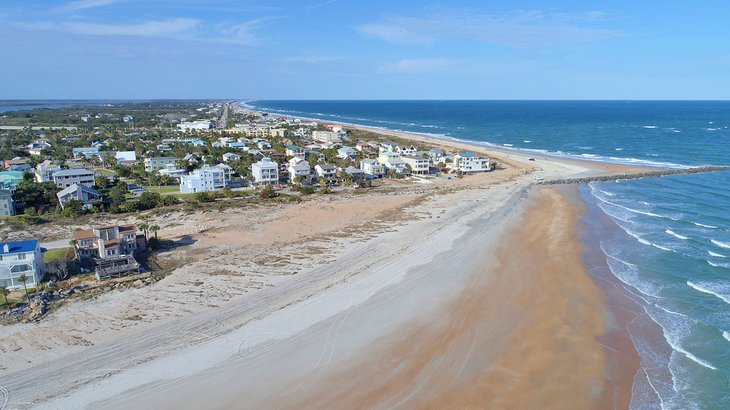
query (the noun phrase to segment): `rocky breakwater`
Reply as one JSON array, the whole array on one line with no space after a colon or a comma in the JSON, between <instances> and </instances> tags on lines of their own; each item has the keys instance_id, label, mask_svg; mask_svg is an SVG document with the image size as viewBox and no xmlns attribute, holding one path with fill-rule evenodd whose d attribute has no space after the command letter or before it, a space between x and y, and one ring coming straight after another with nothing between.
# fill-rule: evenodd
<instances>
[{"instance_id":1,"label":"rocky breakwater","mask_svg":"<svg viewBox=\"0 0 730 410\"><path fill-rule=\"evenodd\" d=\"M701 167L697 167L678 169L664 169L631 173L622 173L607 175L590 176L570 178L564 178L545 180L537 182L538 185L578 184L583 183L638 179L650 177L658 177L674 175L695 174L700 173L724 171L730 170L730 166L705 166Z\"/></svg>"}]
</instances>

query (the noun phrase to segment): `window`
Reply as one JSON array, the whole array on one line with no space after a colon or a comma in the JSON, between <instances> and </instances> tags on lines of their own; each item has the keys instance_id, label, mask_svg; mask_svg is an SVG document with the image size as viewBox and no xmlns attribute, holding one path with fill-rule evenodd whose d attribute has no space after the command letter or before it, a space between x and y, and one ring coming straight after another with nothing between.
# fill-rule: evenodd
<instances>
[{"instance_id":1,"label":"window","mask_svg":"<svg viewBox=\"0 0 730 410\"><path fill-rule=\"evenodd\" d=\"M26 254L24 253L20 253L17 255L17 259L20 260L26 259Z\"/></svg>"},{"instance_id":2,"label":"window","mask_svg":"<svg viewBox=\"0 0 730 410\"><path fill-rule=\"evenodd\" d=\"M20 265L16 265L12 266L11 271L13 273L18 273L22 272L29 271L31 270L31 266L27 264L22 264Z\"/></svg>"}]
</instances>

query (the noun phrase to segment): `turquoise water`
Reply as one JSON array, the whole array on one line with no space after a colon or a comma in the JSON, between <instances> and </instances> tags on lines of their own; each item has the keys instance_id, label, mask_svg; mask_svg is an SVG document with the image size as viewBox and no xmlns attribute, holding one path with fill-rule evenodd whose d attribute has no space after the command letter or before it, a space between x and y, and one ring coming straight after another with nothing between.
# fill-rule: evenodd
<instances>
[{"instance_id":1,"label":"turquoise water","mask_svg":"<svg viewBox=\"0 0 730 410\"><path fill-rule=\"evenodd\" d=\"M632 338L642 358L643 366L636 378L632 408L730 408L730 171L607 183L592 183L587 187L588 199L596 204L622 228L619 234L602 240L600 245L615 276L626 284L631 297L642 305L653 326L659 325L661 341L644 328L641 319L630 326ZM272 112L428 134L442 137L613 162L675 167L699 165L730 165L730 102L701 102L425 101L255 101L245 105Z\"/></svg>"}]
</instances>

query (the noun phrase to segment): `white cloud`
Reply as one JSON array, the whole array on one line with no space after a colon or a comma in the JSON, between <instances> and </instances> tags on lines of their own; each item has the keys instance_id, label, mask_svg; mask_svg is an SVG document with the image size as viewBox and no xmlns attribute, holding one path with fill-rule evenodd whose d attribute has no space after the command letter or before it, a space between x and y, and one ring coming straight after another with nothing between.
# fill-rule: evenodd
<instances>
[{"instance_id":1,"label":"white cloud","mask_svg":"<svg viewBox=\"0 0 730 410\"><path fill-rule=\"evenodd\" d=\"M135 24L122 24L118 25L87 23L65 23L61 26L75 34L89 35L130 36L161 37L166 37L178 35L188 31L200 25L201 21L194 19L179 18L175 19L152 21Z\"/></svg>"},{"instance_id":2,"label":"white cloud","mask_svg":"<svg viewBox=\"0 0 730 410\"><path fill-rule=\"evenodd\" d=\"M387 17L376 23L362 25L356 28L362 34L396 44L429 44L444 40L454 39L459 40L469 40L504 46L524 48L578 43L602 40L622 36L623 32L591 26L603 16L603 12L593 11L575 14L563 13L548 13L540 11L520 11L502 15L481 14L472 10L440 9L429 9L424 16L415 17L393 16Z\"/></svg>"},{"instance_id":3,"label":"white cloud","mask_svg":"<svg viewBox=\"0 0 730 410\"><path fill-rule=\"evenodd\" d=\"M459 63L458 61L449 59L433 58L426 58L422 59L404 59L397 62L396 63L384 64L379 67L379 72L388 73L418 73L440 71L441 69L453 66Z\"/></svg>"},{"instance_id":4,"label":"white cloud","mask_svg":"<svg viewBox=\"0 0 730 410\"><path fill-rule=\"evenodd\" d=\"M79 10L100 7L113 4L120 0L76 0L68 3L62 7L62 9L69 10Z\"/></svg>"}]
</instances>

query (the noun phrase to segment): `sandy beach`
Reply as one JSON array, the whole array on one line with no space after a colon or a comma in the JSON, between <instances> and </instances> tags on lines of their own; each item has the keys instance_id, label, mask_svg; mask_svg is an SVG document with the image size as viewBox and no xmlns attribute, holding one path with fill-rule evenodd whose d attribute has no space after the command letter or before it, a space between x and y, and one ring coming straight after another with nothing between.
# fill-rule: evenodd
<instances>
[{"instance_id":1,"label":"sandy beach","mask_svg":"<svg viewBox=\"0 0 730 410\"><path fill-rule=\"evenodd\" d=\"M456 180L438 179L427 185L418 183L363 195L319 198L301 203L155 217L164 238L187 243L160 256L180 264L169 276L153 285L68 304L40 322L0 327L0 386L7 388L10 408L134 408L173 405L180 408L484 408L564 408L566 403L579 408L627 408L638 358L623 338L607 336L622 322L582 261L586 250L580 239L585 211L574 187L549 188L534 186L536 172L546 179L632 171L636 168L551 158L529 161L529 153L490 151L465 144L458 149L474 149L498 159L507 169ZM622 363L619 370L610 363L618 356Z\"/></svg>"}]
</instances>

